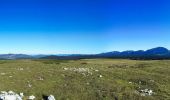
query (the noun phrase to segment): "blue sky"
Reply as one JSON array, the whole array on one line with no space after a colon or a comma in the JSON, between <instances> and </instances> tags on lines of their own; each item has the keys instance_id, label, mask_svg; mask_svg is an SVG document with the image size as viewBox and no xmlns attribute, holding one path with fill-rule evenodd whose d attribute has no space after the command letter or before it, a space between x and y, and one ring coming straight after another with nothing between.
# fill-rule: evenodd
<instances>
[{"instance_id":1,"label":"blue sky","mask_svg":"<svg viewBox=\"0 0 170 100\"><path fill-rule=\"evenodd\" d=\"M170 1L168 0L1 0L0 3L0 53L15 53L38 54L59 54L64 53L68 54L73 53L97 53L117 50L121 51L126 50L137 50L141 49L145 50L153 47L162 46L166 47L170 49Z\"/></svg>"}]
</instances>

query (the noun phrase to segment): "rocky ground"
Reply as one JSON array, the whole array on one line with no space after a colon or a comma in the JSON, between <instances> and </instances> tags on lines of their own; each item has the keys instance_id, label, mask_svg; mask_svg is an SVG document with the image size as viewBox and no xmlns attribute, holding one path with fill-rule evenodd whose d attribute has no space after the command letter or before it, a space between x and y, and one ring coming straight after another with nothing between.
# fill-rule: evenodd
<instances>
[{"instance_id":1,"label":"rocky ground","mask_svg":"<svg viewBox=\"0 0 170 100\"><path fill-rule=\"evenodd\" d=\"M152 60L148 61L132 60L95 59L86 59L82 60L0 60L0 92L1 90L0 97L3 100L3 98L14 98L9 100L15 100L15 98L19 98L16 100L23 100L27 99L31 100L55 100L53 99L60 100L165 100L170 99L170 60ZM54 98L50 99L48 97Z\"/></svg>"}]
</instances>

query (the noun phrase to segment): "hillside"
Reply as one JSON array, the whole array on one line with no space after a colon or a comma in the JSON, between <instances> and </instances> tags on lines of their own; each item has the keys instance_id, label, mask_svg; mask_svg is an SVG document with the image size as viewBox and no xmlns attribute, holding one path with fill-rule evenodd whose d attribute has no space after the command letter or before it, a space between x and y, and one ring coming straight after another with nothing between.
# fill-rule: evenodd
<instances>
[{"instance_id":1,"label":"hillside","mask_svg":"<svg viewBox=\"0 0 170 100\"><path fill-rule=\"evenodd\" d=\"M0 91L13 91L17 93L22 93L26 96L34 95L36 100L42 100L42 97L51 95L51 94L55 96L56 100L169 100L170 98L170 60L147 60L143 61L139 60L105 59L84 59L82 60L0 60L0 81L1 79L0 87Z\"/></svg>"}]
</instances>

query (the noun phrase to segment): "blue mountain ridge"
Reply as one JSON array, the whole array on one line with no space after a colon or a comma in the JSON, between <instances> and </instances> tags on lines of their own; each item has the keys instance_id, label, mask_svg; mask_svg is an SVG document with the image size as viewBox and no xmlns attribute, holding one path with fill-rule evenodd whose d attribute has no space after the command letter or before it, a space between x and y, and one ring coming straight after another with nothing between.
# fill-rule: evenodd
<instances>
[{"instance_id":1,"label":"blue mountain ridge","mask_svg":"<svg viewBox=\"0 0 170 100\"><path fill-rule=\"evenodd\" d=\"M58 54L54 55L42 55L44 54L39 55L35 55L19 54L0 54L0 59L80 59L97 58L118 58L135 59L170 59L170 50L166 49L168 48L161 47L157 47L155 48L150 49L143 51L145 50L140 50L136 51L130 50L120 52L118 51L107 52L98 54L62 54L56 55Z\"/></svg>"}]
</instances>

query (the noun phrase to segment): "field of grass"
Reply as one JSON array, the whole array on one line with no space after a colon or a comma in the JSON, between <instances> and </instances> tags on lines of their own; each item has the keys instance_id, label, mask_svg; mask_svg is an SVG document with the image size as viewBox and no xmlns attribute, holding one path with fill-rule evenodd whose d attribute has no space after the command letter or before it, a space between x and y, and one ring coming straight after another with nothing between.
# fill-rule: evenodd
<instances>
[{"instance_id":1,"label":"field of grass","mask_svg":"<svg viewBox=\"0 0 170 100\"><path fill-rule=\"evenodd\" d=\"M50 95L50 94L54 95L57 100L170 100L170 60L144 60L146 61L134 60L98 59L85 59L83 60L70 60L66 61L56 60L0 60L0 91L6 91L11 90L18 93L22 92L26 95L35 95L37 100L42 100L42 95ZM149 89L154 92L150 95L142 96L141 89Z\"/></svg>"}]
</instances>

